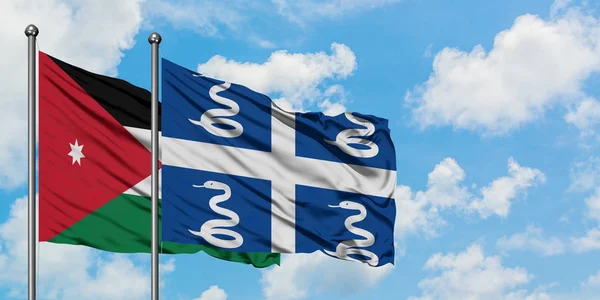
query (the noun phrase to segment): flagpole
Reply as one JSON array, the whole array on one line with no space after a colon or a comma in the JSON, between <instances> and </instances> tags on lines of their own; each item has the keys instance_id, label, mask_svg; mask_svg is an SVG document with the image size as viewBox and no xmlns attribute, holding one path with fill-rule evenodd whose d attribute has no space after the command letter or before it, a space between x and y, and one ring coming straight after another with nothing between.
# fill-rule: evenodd
<instances>
[{"instance_id":1,"label":"flagpole","mask_svg":"<svg viewBox=\"0 0 600 300\"><path fill-rule=\"evenodd\" d=\"M148 40L151 45L151 131L152 135L151 140L152 166L151 180L152 226L152 235L151 252L152 259L151 263L152 283L151 300L159 300L159 283L158 238L159 240L158 231L158 156L159 152L158 141L159 136L158 123L158 56L159 45L162 39L160 35L155 32L150 35Z\"/></svg>"},{"instance_id":2,"label":"flagpole","mask_svg":"<svg viewBox=\"0 0 600 300\"><path fill-rule=\"evenodd\" d=\"M36 300L36 244L37 240L36 235L36 175L36 153L35 149L36 145L36 89L37 85L36 78L36 38L39 32L38 28L32 24L27 26L24 32L28 39L28 296L28 300Z\"/></svg>"}]
</instances>

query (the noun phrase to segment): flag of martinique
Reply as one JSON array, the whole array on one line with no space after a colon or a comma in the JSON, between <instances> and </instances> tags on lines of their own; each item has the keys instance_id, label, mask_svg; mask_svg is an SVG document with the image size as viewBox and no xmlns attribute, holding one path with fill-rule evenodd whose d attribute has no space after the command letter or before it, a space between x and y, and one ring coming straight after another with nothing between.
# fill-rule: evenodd
<instances>
[{"instance_id":1,"label":"flag of martinique","mask_svg":"<svg viewBox=\"0 0 600 300\"><path fill-rule=\"evenodd\" d=\"M150 92L119 79L95 74L59 60L39 51L39 240L55 243L82 245L113 252L128 253L150 252L151 238L151 212L150 189L151 162L150 141ZM216 258L266 267L280 262L280 255L275 253L236 253L199 245L193 245L164 242L161 246L161 252L171 254L203 251Z\"/></svg>"}]
</instances>

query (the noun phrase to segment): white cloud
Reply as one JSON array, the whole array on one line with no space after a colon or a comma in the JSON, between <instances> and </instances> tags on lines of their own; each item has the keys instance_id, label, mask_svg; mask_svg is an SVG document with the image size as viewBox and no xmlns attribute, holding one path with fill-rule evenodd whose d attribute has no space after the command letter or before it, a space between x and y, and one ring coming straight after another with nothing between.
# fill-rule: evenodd
<instances>
[{"instance_id":1,"label":"white cloud","mask_svg":"<svg viewBox=\"0 0 600 300\"><path fill-rule=\"evenodd\" d=\"M411 297L410 300L427 299L469 299L473 300L480 299L548 299L546 298L525 298L532 295L528 295L523 291L514 291L518 287L526 284L534 277L521 267L510 268L503 266L501 258L497 256L485 256L482 247L477 244L469 245L466 250L457 254L453 253L444 254L438 253L432 255L424 265L424 269L436 272L436 276L425 278L419 282L419 286L422 291L421 297Z\"/></svg>"},{"instance_id":2,"label":"white cloud","mask_svg":"<svg viewBox=\"0 0 600 300\"><path fill-rule=\"evenodd\" d=\"M38 41L40 50L94 72L115 75L117 66L123 54L122 51L132 47L142 19L141 10L141 0L114 0L100 1L84 0L75 2L64 0L37 0L27 1L25 6L21 0L4 0L0 12L0 39L6 45L12 46L0 48L0 54L3 58L0 64L0 88L3 92L3 96L0 100L0 127L7 128L0 137L0 188L11 188L22 184L26 178L25 166L27 141L27 82L23 79L27 77L27 44L24 29L30 23L37 25L40 30Z\"/></svg>"},{"instance_id":3,"label":"white cloud","mask_svg":"<svg viewBox=\"0 0 600 300\"><path fill-rule=\"evenodd\" d=\"M595 220L600 224L600 187L597 187L594 194L590 195L585 201L586 205L588 209L588 213L587 213L589 217Z\"/></svg>"},{"instance_id":4,"label":"white cloud","mask_svg":"<svg viewBox=\"0 0 600 300\"><path fill-rule=\"evenodd\" d=\"M277 7L278 11L281 15L286 16L290 21L302 25L306 22L324 18L336 18L348 14L381 7L385 5L396 3L402 0L371 0L367 1L361 0L306 0L302 1L286 0L271 0L273 4Z\"/></svg>"},{"instance_id":5,"label":"white cloud","mask_svg":"<svg viewBox=\"0 0 600 300\"><path fill-rule=\"evenodd\" d=\"M572 124L578 128L584 137L590 136L594 136L597 131L597 126L600 125L600 102L596 100L591 98L587 98L577 105L576 109L571 111L566 114L565 119L567 122Z\"/></svg>"},{"instance_id":6,"label":"white cloud","mask_svg":"<svg viewBox=\"0 0 600 300\"><path fill-rule=\"evenodd\" d=\"M417 197L412 194L410 187L406 186L399 186L396 190L396 211L402 213L397 213L395 224L395 233L400 239L411 232L417 234L421 232L427 237L432 237L438 235L437 230L447 224L439 215L438 209L430 204L428 198L423 196ZM416 195L424 195L425 193L419 191Z\"/></svg>"},{"instance_id":7,"label":"white cloud","mask_svg":"<svg viewBox=\"0 0 600 300\"><path fill-rule=\"evenodd\" d=\"M585 236L579 237L571 237L571 245L573 249L576 253L580 253L600 250L600 227L589 229ZM600 187L597 187L594 193L589 196L585 201L586 207L587 209L586 216L596 221L599 226L600 224Z\"/></svg>"},{"instance_id":8,"label":"white cloud","mask_svg":"<svg viewBox=\"0 0 600 300\"><path fill-rule=\"evenodd\" d=\"M159 274L166 274L171 273L175 271L175 260L174 258L170 258L168 261L159 265Z\"/></svg>"},{"instance_id":9,"label":"white cloud","mask_svg":"<svg viewBox=\"0 0 600 300\"><path fill-rule=\"evenodd\" d=\"M150 285L148 280L149 276L143 269L136 265L129 259L123 256L116 256L106 263L101 258L95 267L99 270L93 276L87 276L86 281L82 282L79 280L71 283L79 282L78 288L73 288L73 286L63 286L62 291L64 294L62 298L79 299L85 294L87 299L139 299L147 297L149 293ZM54 255L61 255L57 253Z\"/></svg>"},{"instance_id":10,"label":"white cloud","mask_svg":"<svg viewBox=\"0 0 600 300\"><path fill-rule=\"evenodd\" d=\"M157 0L148 0L144 5L144 15L154 21L163 19L167 21L174 27L179 29L183 28L192 30L197 33L207 36L212 36L219 35L219 26L224 26L230 29L238 29L246 19L241 11L244 5L250 5L249 1L229 1L225 2L210 0L202 0L198 1L182 0L171 1Z\"/></svg>"},{"instance_id":11,"label":"white cloud","mask_svg":"<svg viewBox=\"0 0 600 300\"><path fill-rule=\"evenodd\" d=\"M479 190L480 197L472 192L463 182L466 175L464 171L453 158L444 158L428 176L427 190L411 193L411 188L407 186L398 186L396 194L397 210L402 212L401 217L396 219L396 235L402 236L408 233L415 233L422 232L428 236L436 236L438 229L447 223L440 216L441 211L453 210L467 214L478 213L481 218L487 218L493 214L505 218L509 214L512 201L516 198L518 193L524 193L529 188L540 182L544 182L544 175L540 170L521 166L511 157L508 161L508 176L498 177L488 185Z\"/></svg>"},{"instance_id":12,"label":"white cloud","mask_svg":"<svg viewBox=\"0 0 600 300\"><path fill-rule=\"evenodd\" d=\"M587 161L581 161L574 163L570 170L571 184L568 190L574 191L585 192L593 189L600 186L600 157L589 157Z\"/></svg>"},{"instance_id":13,"label":"white cloud","mask_svg":"<svg viewBox=\"0 0 600 300\"><path fill-rule=\"evenodd\" d=\"M504 236L497 241L496 245L499 250L504 252L514 250L528 250L537 252L544 256L550 256L562 254L565 252L566 248L564 243L556 237L544 237L542 229L534 226L527 226L525 233L518 233L514 234L508 238Z\"/></svg>"},{"instance_id":14,"label":"white cloud","mask_svg":"<svg viewBox=\"0 0 600 300\"><path fill-rule=\"evenodd\" d=\"M520 290L516 292L512 292L506 295L503 299L506 300L548 300L555 299L554 297L547 293L542 291L535 291L531 294L529 293L525 290Z\"/></svg>"},{"instance_id":15,"label":"white cloud","mask_svg":"<svg viewBox=\"0 0 600 300\"><path fill-rule=\"evenodd\" d=\"M547 286L543 286L536 291L537 292L531 295L535 297L528 298L520 297L515 299L532 300L543 300L547 299L558 300L570 300L574 299L581 300L594 300L598 299L598 294L600 291L600 272L591 275L584 281L580 283L580 289L572 289L571 291L547 293L543 291L551 286L559 285L558 283L554 283Z\"/></svg>"},{"instance_id":16,"label":"white cloud","mask_svg":"<svg viewBox=\"0 0 600 300\"><path fill-rule=\"evenodd\" d=\"M582 288L587 289L591 289L600 291L600 272L599 270L596 274L592 275L590 275L588 279L584 282L581 283Z\"/></svg>"},{"instance_id":17,"label":"white cloud","mask_svg":"<svg viewBox=\"0 0 600 300\"><path fill-rule=\"evenodd\" d=\"M224 290L215 285L213 285L207 290L203 292L199 298L195 298L194 300L227 300L228 296Z\"/></svg>"},{"instance_id":18,"label":"white cloud","mask_svg":"<svg viewBox=\"0 0 600 300\"><path fill-rule=\"evenodd\" d=\"M346 97L345 92L343 86L339 85L333 85L326 90L324 94L325 99L321 102L317 104L319 108L325 115L332 116L338 115L345 112L347 108L343 105L346 101Z\"/></svg>"},{"instance_id":19,"label":"white cloud","mask_svg":"<svg viewBox=\"0 0 600 300\"><path fill-rule=\"evenodd\" d=\"M587 252L589 251L600 250L600 228L593 228L587 232L586 236L581 237L577 238L571 238L572 246L574 251L578 253Z\"/></svg>"},{"instance_id":20,"label":"white cloud","mask_svg":"<svg viewBox=\"0 0 600 300\"><path fill-rule=\"evenodd\" d=\"M508 169L509 175L495 179L491 184L481 189L482 197L470 203L469 210L473 210L478 212L482 218L486 218L493 214L506 218L509 212L511 204L510 200L514 199L519 192L524 192L529 188L539 183L544 183L546 179L543 173L537 169L520 166L512 157L508 162Z\"/></svg>"},{"instance_id":21,"label":"white cloud","mask_svg":"<svg viewBox=\"0 0 600 300\"><path fill-rule=\"evenodd\" d=\"M501 299L505 300L570 300L574 299L581 300L594 300L598 299L598 293L600 290L600 271L597 274L589 276L587 280L580 283L580 288L562 292L547 292L547 290L560 284L556 282L550 284L542 285L529 294L526 290L521 290L507 294L506 297Z\"/></svg>"},{"instance_id":22,"label":"white cloud","mask_svg":"<svg viewBox=\"0 0 600 300\"><path fill-rule=\"evenodd\" d=\"M427 58L432 57L433 54L432 53L433 44L429 44L425 50L423 54L423 57Z\"/></svg>"},{"instance_id":23,"label":"white cloud","mask_svg":"<svg viewBox=\"0 0 600 300\"><path fill-rule=\"evenodd\" d=\"M282 16L301 28L305 27L307 21L312 21L325 18L340 17L349 13L360 12L366 9L374 9L401 0L373 0L369 1L355 0L335 0L317 1L313 0L297 1L280 0L264 1L240 0L221 1L215 0L147 0L144 6L144 14L149 19L143 24L148 28L152 28L159 21L166 21L174 27L180 29L188 29L204 36L223 38L228 33L262 48L271 49L276 47L275 43L261 36L257 32L265 32L261 28L266 27L281 26L281 16Z\"/></svg>"},{"instance_id":24,"label":"white cloud","mask_svg":"<svg viewBox=\"0 0 600 300\"><path fill-rule=\"evenodd\" d=\"M88 247L47 243L39 243L38 290L41 297L67 300L72 299L81 299L81 295L85 295L85 299L148 299L150 287L150 274L148 269L135 265L131 255L114 254L103 257L101 252ZM9 218L6 222L0 225L0 281L0 285L11 288L11 294L18 295L26 295L27 279L27 197L16 200L11 206ZM161 278L174 270L173 260L160 267L163 271Z\"/></svg>"},{"instance_id":25,"label":"white cloud","mask_svg":"<svg viewBox=\"0 0 600 300\"><path fill-rule=\"evenodd\" d=\"M280 108L288 112L306 112L304 109L293 106L295 105L289 101L285 98L276 98L278 99L273 99L273 102Z\"/></svg>"},{"instance_id":26,"label":"white cloud","mask_svg":"<svg viewBox=\"0 0 600 300\"><path fill-rule=\"evenodd\" d=\"M296 254L282 257L281 266L276 266L262 272L261 282L263 286L263 294L267 300L286 300L303 299L315 294L349 295L367 288L373 288L395 268L390 264L375 268L364 264L336 259L319 252L309 254Z\"/></svg>"},{"instance_id":27,"label":"white cloud","mask_svg":"<svg viewBox=\"0 0 600 300\"><path fill-rule=\"evenodd\" d=\"M323 111L323 114L330 116L335 116L345 112L346 108L343 104L339 103L333 103L328 100L330 99L325 99L323 102L319 103L318 107Z\"/></svg>"},{"instance_id":28,"label":"white cloud","mask_svg":"<svg viewBox=\"0 0 600 300\"><path fill-rule=\"evenodd\" d=\"M225 38L230 34L261 48L268 49L276 48L276 44L255 33L256 22L261 21L273 15L274 7L270 4L265 2L246 0L232 0L228 1L208 0L147 0L143 6L144 15L147 19L144 23L145 28L152 28L159 25L161 21L167 21L173 28L190 30L204 37Z\"/></svg>"},{"instance_id":29,"label":"white cloud","mask_svg":"<svg viewBox=\"0 0 600 300\"><path fill-rule=\"evenodd\" d=\"M572 1L573 0L555 0L551 7L551 15L554 16L568 8Z\"/></svg>"},{"instance_id":30,"label":"white cloud","mask_svg":"<svg viewBox=\"0 0 600 300\"><path fill-rule=\"evenodd\" d=\"M431 276L420 281L419 286L422 291L421 297L412 297L408 300L430 300L437 299L460 300L465 299L474 300L483 299L524 300L545 300L596 299L600 286L600 273L589 276L587 280L580 284L581 289L575 289L569 292L550 292L546 291L559 284L555 282L538 286L535 290L529 291L523 287L531 282L534 276L521 266L511 267L504 266L500 256L485 256L482 248L479 244L474 243L458 254L452 253L444 254L440 253L432 254L424 266L425 270L437 272Z\"/></svg>"},{"instance_id":31,"label":"white cloud","mask_svg":"<svg viewBox=\"0 0 600 300\"><path fill-rule=\"evenodd\" d=\"M463 205L468 196L468 189L459 185L465 178L465 172L453 158L447 158L438 164L437 164L432 172L428 174L428 189L424 194L428 198L430 203L435 207L444 208Z\"/></svg>"},{"instance_id":32,"label":"white cloud","mask_svg":"<svg viewBox=\"0 0 600 300\"><path fill-rule=\"evenodd\" d=\"M250 38L248 39L261 48L268 49L272 49L277 47L275 43L271 41L265 39L255 35L253 35L249 37Z\"/></svg>"},{"instance_id":33,"label":"white cloud","mask_svg":"<svg viewBox=\"0 0 600 300\"><path fill-rule=\"evenodd\" d=\"M600 226L600 158L596 157L591 157L586 161L575 163L571 171L572 184L568 189L582 192L593 191L585 200L586 210L585 216L596 222ZM571 238L571 245L574 251L578 253L591 251L600 250L600 227L589 229L585 236Z\"/></svg>"},{"instance_id":34,"label":"white cloud","mask_svg":"<svg viewBox=\"0 0 600 300\"><path fill-rule=\"evenodd\" d=\"M357 67L356 58L351 49L343 44L335 43L331 44L331 55L322 52L312 53L291 53L282 50L273 52L264 63L243 63L228 59L219 55L214 56L206 62L198 66L198 72L208 76L244 85L258 92L268 94L273 99L280 96L291 104L297 109L302 109L304 104L311 105L320 98L329 97L338 92L339 88L322 92L320 86L324 80L330 80L343 79L351 75Z\"/></svg>"},{"instance_id":35,"label":"white cloud","mask_svg":"<svg viewBox=\"0 0 600 300\"><path fill-rule=\"evenodd\" d=\"M395 234L401 237L408 233L416 233L421 231L427 236L433 236L437 235L437 229L446 224L444 220L439 217L439 212L445 209L464 206L469 197L469 193L466 187L461 184L465 177L464 171L453 158L446 158L434 167L433 171L428 174L427 190L423 191L418 191L413 194L410 187L406 186L398 186L396 194L397 211L403 213L397 214Z\"/></svg>"},{"instance_id":36,"label":"white cloud","mask_svg":"<svg viewBox=\"0 0 600 300\"><path fill-rule=\"evenodd\" d=\"M438 125L451 125L457 129L473 130L487 136L505 134L525 124L541 118L545 112L559 104L572 103L583 99L582 84L594 73L600 71L600 22L592 16L584 15L582 10L573 9L559 10L558 7L564 7L565 1L559 1L555 6L555 12L560 14L549 20L544 20L537 16L528 14L517 17L512 27L497 34L494 40L493 48L487 53L481 45L476 45L470 53L453 48L445 48L436 55L433 64L433 72L426 82L407 93L405 98L408 104L413 105L414 121L422 128Z\"/></svg>"}]
</instances>

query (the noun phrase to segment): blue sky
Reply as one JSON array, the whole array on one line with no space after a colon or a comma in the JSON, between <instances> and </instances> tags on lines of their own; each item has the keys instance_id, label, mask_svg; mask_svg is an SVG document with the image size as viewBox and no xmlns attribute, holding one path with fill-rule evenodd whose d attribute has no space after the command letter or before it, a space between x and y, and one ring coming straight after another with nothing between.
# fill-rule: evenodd
<instances>
[{"instance_id":1,"label":"blue sky","mask_svg":"<svg viewBox=\"0 0 600 300\"><path fill-rule=\"evenodd\" d=\"M9 43L1 49L0 87L8 94L1 102L0 125L14 130L0 137L0 217L0 269L9 270L0 276L2 298L23 297L26 290L25 202L16 199L26 196L25 157L26 109L25 26L33 22L40 28L39 47L43 51L95 72L117 76L142 87L150 88L150 48L146 37L155 30L162 35L161 56L185 67L248 86L266 94L279 103L299 110L335 113L347 110L388 118L396 149L398 177L396 226L397 260L393 268L372 268L315 255L284 256L281 267L260 270L244 265L220 261L203 254L163 257L162 299L591 299L600 294L600 101L600 11L597 2L573 0L504 1L378 0L369 2L354 0L295 1L277 0L256 2L237 0L224 5L218 1L108 1L104 4L58 0L42 5L36 0L27 8L10 0L0 9L1 38ZM113 255L79 247L41 245L40 286L43 296L77 300L83 292L91 299L147 299L149 295L149 258L141 255Z\"/></svg>"}]
</instances>

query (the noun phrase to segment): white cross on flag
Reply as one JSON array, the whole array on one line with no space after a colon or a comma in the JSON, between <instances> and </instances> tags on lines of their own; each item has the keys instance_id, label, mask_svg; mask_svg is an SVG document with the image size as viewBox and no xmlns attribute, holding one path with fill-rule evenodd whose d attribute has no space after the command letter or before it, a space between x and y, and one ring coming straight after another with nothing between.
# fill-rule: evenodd
<instances>
[{"instance_id":1,"label":"white cross on flag","mask_svg":"<svg viewBox=\"0 0 600 300\"><path fill-rule=\"evenodd\" d=\"M308 253L320 251L337 258L365 262L372 266L381 266L394 261L393 229L396 212L394 198L396 183L396 160L387 120L373 116L354 113L326 116L321 113L291 113L278 107L266 96L239 85L207 77L162 58L162 135L160 143L162 160L162 240L181 243L201 244L238 252Z\"/></svg>"}]
</instances>

